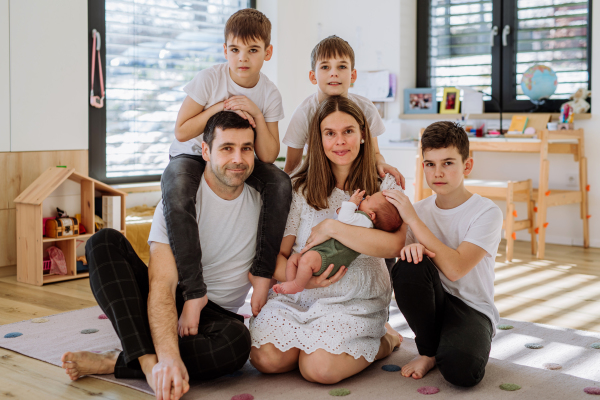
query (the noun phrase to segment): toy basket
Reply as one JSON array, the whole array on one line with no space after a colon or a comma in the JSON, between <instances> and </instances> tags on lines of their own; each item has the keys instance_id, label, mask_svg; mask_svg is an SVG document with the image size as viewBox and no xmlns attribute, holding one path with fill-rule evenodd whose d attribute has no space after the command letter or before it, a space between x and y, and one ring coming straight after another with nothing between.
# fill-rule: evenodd
<instances>
[{"instance_id":1,"label":"toy basket","mask_svg":"<svg viewBox=\"0 0 600 400\"><path fill-rule=\"evenodd\" d=\"M51 268L51 260L43 260L43 274L48 274Z\"/></svg>"}]
</instances>

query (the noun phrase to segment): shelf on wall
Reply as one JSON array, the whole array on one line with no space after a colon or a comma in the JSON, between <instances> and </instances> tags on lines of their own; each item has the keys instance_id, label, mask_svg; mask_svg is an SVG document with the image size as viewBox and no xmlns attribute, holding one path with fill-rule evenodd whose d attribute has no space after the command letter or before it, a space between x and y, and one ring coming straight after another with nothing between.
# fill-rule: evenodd
<instances>
[{"instance_id":1,"label":"shelf on wall","mask_svg":"<svg viewBox=\"0 0 600 400\"><path fill-rule=\"evenodd\" d=\"M481 114L400 114L398 119L411 120L437 120L441 121L446 120L455 120L462 117L468 118L469 120L498 119L499 117L499 113L485 113ZM591 113L585 114L574 114L574 121L591 119ZM510 119L515 115L531 115L535 113L508 113L502 113L502 119ZM558 113L550 113L552 116L552 121L558 121L560 114Z\"/></svg>"}]
</instances>

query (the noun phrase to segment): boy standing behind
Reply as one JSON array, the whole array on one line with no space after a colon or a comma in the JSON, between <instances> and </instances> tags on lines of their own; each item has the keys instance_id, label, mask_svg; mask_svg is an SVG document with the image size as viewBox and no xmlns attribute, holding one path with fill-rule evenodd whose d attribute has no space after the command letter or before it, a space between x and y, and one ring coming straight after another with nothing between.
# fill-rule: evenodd
<instances>
[{"instance_id":1,"label":"boy standing behind","mask_svg":"<svg viewBox=\"0 0 600 400\"><path fill-rule=\"evenodd\" d=\"M320 103L330 96L343 96L348 98L358 105L365 115L371 131L373 145L376 155L378 174L383 178L386 172L392 174L396 179L397 183L404 188L404 178L397 169L385 163L383 156L379 152L377 137L385 132L385 127L377 110L371 101L363 96L348 93L349 86L357 80L357 72L354 68L355 62L354 49L344 40L334 35L324 39L315 46L311 54L311 70L308 75L312 84L317 86L317 93L306 98L296 109L291 119L287 130L282 142L288 146L284 171L290 174L296 169L301 162L304 147L308 140L309 126Z\"/></svg>"},{"instance_id":2,"label":"boy standing behind","mask_svg":"<svg viewBox=\"0 0 600 400\"><path fill-rule=\"evenodd\" d=\"M421 140L426 181L436 194L415 204L414 209L407 196L398 191L382 191L395 206L408 227L405 245L400 254L400 259L391 271L397 304L416 336L415 341L420 355L402 368L402 376L420 379L436 365L446 380L455 385L469 387L478 384L483 378L499 314L494 304L494 268L496 255L501 236L503 217L501 210L490 200L468 192L464 186L464 176L472 173L473 159L469 157L469 140L463 128L451 122L436 122L425 129Z\"/></svg>"},{"instance_id":3,"label":"boy standing behind","mask_svg":"<svg viewBox=\"0 0 600 400\"><path fill-rule=\"evenodd\" d=\"M176 140L172 144L169 152L170 162L164 172L161 181L165 217L169 241L176 261L179 277L179 283L185 301L178 328L180 336L197 335L200 313L207 301L207 289L202 276L201 252L195 203L196 196L205 165L202 155L202 134L210 117L223 110L230 110L247 119L255 130L254 150L258 158L255 162L254 170L246 182L261 194L262 206L258 229L256 255L250 271L250 279L254 288L251 302L254 315L258 313L266 301L291 202L291 185L289 177L273 164L279 152L278 121L284 118L281 96L275 85L260 71L264 62L271 58L274 47L270 44L271 24L265 15L255 9L243 9L232 15L226 22L224 51L227 62L202 70L183 89L187 95L178 114L175 129ZM227 177L227 170L240 169L240 165L228 165L223 174ZM230 147L222 147L219 152L231 151Z\"/></svg>"}]
</instances>

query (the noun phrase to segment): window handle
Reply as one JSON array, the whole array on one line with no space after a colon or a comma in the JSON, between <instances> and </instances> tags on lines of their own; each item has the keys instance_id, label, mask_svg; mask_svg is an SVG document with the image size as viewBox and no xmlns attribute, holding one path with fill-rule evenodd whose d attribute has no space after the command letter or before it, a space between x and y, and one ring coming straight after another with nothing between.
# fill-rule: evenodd
<instances>
[{"instance_id":1,"label":"window handle","mask_svg":"<svg viewBox=\"0 0 600 400\"><path fill-rule=\"evenodd\" d=\"M494 37L498 35L499 28L498 27L498 26L493 26L493 27L490 33L490 46L493 47L494 47Z\"/></svg>"},{"instance_id":2,"label":"window handle","mask_svg":"<svg viewBox=\"0 0 600 400\"><path fill-rule=\"evenodd\" d=\"M502 43L504 47L508 46L507 36L510 34L511 30L510 26L509 25L505 25L503 29L502 36Z\"/></svg>"}]
</instances>

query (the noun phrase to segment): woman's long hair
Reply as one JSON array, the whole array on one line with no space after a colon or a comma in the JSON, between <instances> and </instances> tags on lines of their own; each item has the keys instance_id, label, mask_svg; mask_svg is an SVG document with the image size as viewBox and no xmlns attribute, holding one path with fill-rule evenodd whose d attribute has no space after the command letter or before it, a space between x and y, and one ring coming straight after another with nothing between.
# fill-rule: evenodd
<instances>
[{"instance_id":1,"label":"woman's long hair","mask_svg":"<svg viewBox=\"0 0 600 400\"><path fill-rule=\"evenodd\" d=\"M336 180L331 167L331 162L326 156L322 142L321 123L328 116L337 111L345 113L353 117L358 124L364 143L360 145L359 153L351 166L350 172L344 184L344 190L352 192L357 189L365 190L367 195L371 195L379 190L379 179L377 175L375 154L373 150L369 126L361 109L352 101L345 97L339 96L333 96L321 102L310 125L309 132L308 153L300 169L293 176L293 189L303 195L310 206L317 210L328 209L328 198L332 193L336 185Z\"/></svg>"}]
</instances>

